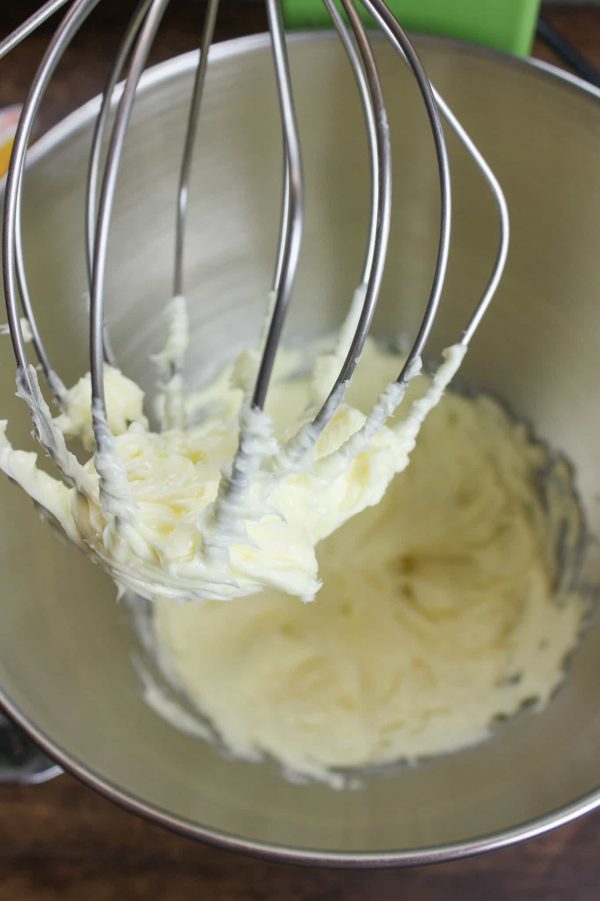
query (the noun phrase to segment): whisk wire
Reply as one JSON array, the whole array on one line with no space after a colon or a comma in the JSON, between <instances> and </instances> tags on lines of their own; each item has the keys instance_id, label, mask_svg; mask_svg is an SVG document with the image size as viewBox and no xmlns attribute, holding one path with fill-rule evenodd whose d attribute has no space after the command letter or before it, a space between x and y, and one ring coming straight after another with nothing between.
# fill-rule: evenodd
<instances>
[{"instance_id":1,"label":"whisk wire","mask_svg":"<svg viewBox=\"0 0 600 901\"><path fill-rule=\"evenodd\" d=\"M100 414L101 419L106 419L106 409L103 373L104 365L103 342L104 318L104 295L106 264L112 210L128 125L133 108L138 84L145 66L154 39L169 0L153 0L136 39L111 134L101 186L95 235L92 268L92 281L90 299L90 367L92 394L92 409ZM97 447L101 450L105 430L99 418L95 416L93 421Z\"/></svg>"},{"instance_id":2,"label":"whisk wire","mask_svg":"<svg viewBox=\"0 0 600 901\"><path fill-rule=\"evenodd\" d=\"M12 32L0 42L0 60L45 22L48 19L62 8L70 0L48 0L44 4L22 23Z\"/></svg>"},{"instance_id":3,"label":"whisk wire","mask_svg":"<svg viewBox=\"0 0 600 901\"><path fill-rule=\"evenodd\" d=\"M188 206L189 185L194 146L199 119L208 62L209 48L212 42L219 6L219 0L208 0L199 54L198 64L196 68L188 118L178 186L175 237L175 256L173 286L174 297L183 294L183 275L185 230Z\"/></svg>"},{"instance_id":4,"label":"whisk wire","mask_svg":"<svg viewBox=\"0 0 600 901\"><path fill-rule=\"evenodd\" d=\"M141 0L136 9L127 27L105 85L102 97L99 113L94 122L86 183L86 262L90 292L92 283L92 267L96 228L97 210L103 147L113 107L117 85L124 68L132 46L153 0Z\"/></svg>"},{"instance_id":5,"label":"whisk wire","mask_svg":"<svg viewBox=\"0 0 600 901\"><path fill-rule=\"evenodd\" d=\"M444 133L431 84L417 53L398 21L384 4L378 0L361 0L365 9L388 26L393 37L395 46L399 48L414 76L421 95L429 122L435 149L440 187L440 223L438 247L431 289L422 320L398 378L400 382L404 381L421 355L432 328L439 305L446 275L449 255L451 230L451 183L447 149Z\"/></svg>"},{"instance_id":6,"label":"whisk wire","mask_svg":"<svg viewBox=\"0 0 600 901\"><path fill-rule=\"evenodd\" d=\"M303 181L301 152L281 10L279 0L266 0L273 58L282 124L285 162L282 219L282 232L278 247L276 271L274 287L275 299L251 402L252 408L263 409L285 319L293 289L300 253L303 225Z\"/></svg>"},{"instance_id":7,"label":"whisk wire","mask_svg":"<svg viewBox=\"0 0 600 901\"><path fill-rule=\"evenodd\" d=\"M369 140L371 170L376 174L370 178L373 189L371 200L370 229L369 234L372 239L372 248L369 241L367 253L367 267L363 275L365 287L363 304L353 337L335 383L328 396L312 423L313 434L317 436L330 419L334 408L332 401L340 399L341 391L351 377L357 364L368 333L379 295L386 260L391 219L392 159L389 126L381 83L374 55L364 26L352 0L341 0L356 44L357 55L348 54L361 95L363 83L359 70L364 75L365 105L368 109L365 118ZM339 16L333 15L333 21L338 31L344 28ZM333 0L324 0L330 13L333 6ZM348 49L349 39L343 45Z\"/></svg>"},{"instance_id":8,"label":"whisk wire","mask_svg":"<svg viewBox=\"0 0 600 901\"><path fill-rule=\"evenodd\" d=\"M75 0L55 32L42 59L31 85L17 126L6 179L2 244L3 276L5 298L9 328L15 356L20 374L32 395L32 389L24 338L19 313L19 282L24 288L24 297L29 298L22 259L21 210L22 184L27 148L36 115L52 75L71 40L99 0ZM64 387L54 369L50 364L41 339L31 304L25 311L32 332L36 337L35 347L47 379L58 400L63 393Z\"/></svg>"},{"instance_id":9,"label":"whisk wire","mask_svg":"<svg viewBox=\"0 0 600 901\"><path fill-rule=\"evenodd\" d=\"M499 233L498 248L492 267L491 275L463 333L461 341L464 345L468 344L480 323L498 286L504 270L508 253L510 234L510 227L507 204L501 187L491 168L459 120L423 72L434 100L434 104L449 124L481 172L492 193L499 217ZM384 34L403 59L410 64L410 58L414 53L414 49L408 40L397 20L382 0L360 0L380 26ZM398 381L403 379L416 355L415 352L420 345L422 349L429 334L436 311L428 318L425 329L422 326ZM431 118L430 104L426 104L428 114Z\"/></svg>"},{"instance_id":10,"label":"whisk wire","mask_svg":"<svg viewBox=\"0 0 600 901\"><path fill-rule=\"evenodd\" d=\"M376 157L376 129L375 112L370 100L368 81L365 74L360 56L342 16L333 0L324 0L324 3L350 62L358 89L364 118L369 146L370 163L369 167L370 177L370 192L371 200L368 238L360 281L362 285L366 285L373 266L373 259L375 252L377 230L378 226L376 213L377 206L373 199L379 194L379 168L372 163Z\"/></svg>"}]
</instances>

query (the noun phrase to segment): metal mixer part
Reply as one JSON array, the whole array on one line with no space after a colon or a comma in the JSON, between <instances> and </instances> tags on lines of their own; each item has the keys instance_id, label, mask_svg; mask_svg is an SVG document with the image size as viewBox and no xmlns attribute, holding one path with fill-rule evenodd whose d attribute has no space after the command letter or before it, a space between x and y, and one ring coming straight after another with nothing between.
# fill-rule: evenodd
<instances>
[{"instance_id":1,"label":"metal mixer part","mask_svg":"<svg viewBox=\"0 0 600 901\"><path fill-rule=\"evenodd\" d=\"M372 17L413 74L424 104L434 143L440 190L439 240L431 286L420 324L397 382L405 384L422 355L438 311L449 258L451 226L451 182L442 117L455 132L483 176L495 199L499 220L498 248L488 283L459 339L465 346L470 341L498 285L506 260L509 236L508 212L502 190L486 161L430 81L410 40L383 0L341 0L344 17L333 0L323 0L353 70L361 101L369 145L371 200L366 249L361 279L362 303L336 379L309 428L313 443L333 414L356 367L376 309L388 251L392 186L391 148L384 95L370 38L358 12L362 6ZM124 144L140 78L169 0L141 0L130 19L108 78L92 141L86 193L86 247L90 302L89 351L94 429L99 450L105 438L104 361L115 362L105 326L105 279L110 228ZM18 124L6 184L2 246L5 296L9 327L22 387L31 397L35 394L20 317L22 312L31 329L33 346L41 368L60 407L66 388L50 361L37 324L27 282L23 253L20 214L28 145L34 120L56 66L76 33L101 0L72 0L46 51L33 80ZM280 228L270 306L260 361L250 399L251 407L263 409L294 286L302 239L303 182L300 138L294 107L293 90L279 0L266 0L274 70L282 125L284 168ZM208 0L182 155L176 205L173 293L178 296L184 289L184 250L190 174L211 42L218 10L218 0ZM51 0L0 44L0 58L64 5L67 0Z\"/></svg>"},{"instance_id":2,"label":"metal mixer part","mask_svg":"<svg viewBox=\"0 0 600 901\"><path fill-rule=\"evenodd\" d=\"M23 732L15 726L10 720L0 713L0 784L39 784L49 780L62 773L61 767L46 756L40 748Z\"/></svg>"}]
</instances>

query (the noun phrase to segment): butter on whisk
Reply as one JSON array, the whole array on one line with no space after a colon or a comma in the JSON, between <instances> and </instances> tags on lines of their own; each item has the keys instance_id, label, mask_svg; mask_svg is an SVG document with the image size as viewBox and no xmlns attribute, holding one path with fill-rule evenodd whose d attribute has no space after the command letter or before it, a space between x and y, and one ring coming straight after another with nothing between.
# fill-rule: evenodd
<instances>
[{"instance_id":1,"label":"butter on whisk","mask_svg":"<svg viewBox=\"0 0 600 901\"><path fill-rule=\"evenodd\" d=\"M75 0L58 27L35 76L17 128L7 177L3 240L6 307L16 361L19 392L31 410L38 439L59 470L61 482L38 472L33 457L11 449L3 427L0 439L0 468L24 487L78 545L106 568L120 585L147 597L165 596L181 600L233 598L273 585L309 601L319 587L315 545L358 511L379 502L392 476L406 466L421 424L456 371L500 280L508 249L508 218L504 196L489 166L429 80L409 39L382 0L341 0L348 25L332 0L324 0L353 70L362 106L369 148L371 197L365 254L358 287L340 335L320 356L304 407L282 433L271 417L272 395L284 385L273 372L286 370L286 356L279 346L296 274L303 228L303 180L301 150L279 0L266 0L282 127L285 174L275 272L262 334L257 349L235 368L221 398L212 390L206 413L199 422L188 421L184 366L188 324L183 281L184 240L191 161L218 1L209 0L189 112L178 186L173 294L166 347L159 357L158 409L161 431L151 431L143 414L141 393L116 367L105 322L104 287L110 223L124 143L139 81L168 0L142 0L128 25L107 82L93 138L86 190L86 242L90 305L90 375L69 391L50 362L35 318L23 260L20 211L27 147L35 117L55 65L98 0ZM392 188L392 153L386 109L375 56L358 11L359 4L370 13L414 76L431 126L440 184L440 231L434 274L421 322L399 372L382 390L371 412L358 410L343 400L366 343L381 287L389 239ZM440 301L448 261L451 223L450 173L441 116L455 132L492 190L500 220L499 246L490 279L465 328L421 396L396 412L418 371ZM63 3L52 0L0 45L0 57ZM44 400L24 342L29 337L60 413L54 418ZM95 455L84 465L67 449L66 436L80 437ZM123 86L116 87L129 58Z\"/></svg>"}]
</instances>

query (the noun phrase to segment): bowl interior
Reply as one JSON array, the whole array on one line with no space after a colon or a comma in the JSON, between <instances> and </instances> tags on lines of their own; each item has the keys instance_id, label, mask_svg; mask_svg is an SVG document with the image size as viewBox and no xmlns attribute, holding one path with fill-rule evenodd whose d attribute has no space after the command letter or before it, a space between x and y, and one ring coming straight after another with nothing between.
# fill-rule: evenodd
<instances>
[{"instance_id":1,"label":"bowl interior","mask_svg":"<svg viewBox=\"0 0 600 901\"><path fill-rule=\"evenodd\" d=\"M0 640L0 687L6 698L54 745L99 780L189 829L232 836L250 844L353 857L399 853L409 857L453 843L482 844L482 839L548 817L600 789L599 628L593 623L571 665L568 680L546 711L504 723L493 741L413 767L393 768L364 781L357 790L338 792L319 784L297 785L283 778L277 766L224 759L213 748L168 726L144 704L131 660L133 641L128 619L108 578L55 536L16 487L2 479L0 489L0 570L3 575ZM420 46L430 75L492 165L506 191L512 218L512 249L506 277L465 362L464 378L503 397L517 414L534 422L539 435L567 453L574 463L591 533L597 534L600 515L600 421L594 387L599 370L600 182L600 102L595 94L525 63L443 42L423 41ZM194 328L189 373L195 383L257 333L272 275L278 223L282 158L272 65L266 41L261 37L218 47L209 73L193 172L186 252L186 285ZM344 55L333 37L300 37L290 47L307 182L305 242L288 334L309 334L338 323L361 273L369 195L367 151L356 90ZM192 73L192 58L182 58L155 71L139 98L128 138L111 241L107 298L111 335L123 370L149 388L153 382L149 354L158 348L163 330L159 313L170 293L176 175ZM27 180L24 211L25 249L33 297L51 356L67 383L86 369L86 314L83 242L83 183L93 111L87 108L38 145ZM433 152L415 89L396 56L380 40L377 50L391 121L394 155L394 209L390 256L374 331L384 334L415 330L431 277L438 208ZM486 280L498 233L492 201L468 157L450 137L456 217L450 274L430 354L458 338ZM14 397L14 365L7 338L0 360L0 410L15 446L31 446L26 412ZM585 578L598 581L598 558L591 546Z\"/></svg>"}]
</instances>

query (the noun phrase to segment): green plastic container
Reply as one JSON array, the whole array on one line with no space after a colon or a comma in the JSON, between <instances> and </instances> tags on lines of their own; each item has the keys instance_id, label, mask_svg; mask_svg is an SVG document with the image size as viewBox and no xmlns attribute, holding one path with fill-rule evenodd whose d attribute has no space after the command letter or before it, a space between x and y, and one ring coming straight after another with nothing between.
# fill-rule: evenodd
<instances>
[{"instance_id":1,"label":"green plastic container","mask_svg":"<svg viewBox=\"0 0 600 901\"><path fill-rule=\"evenodd\" d=\"M388 0L388 6L394 13L403 27L409 31L440 35L468 41L518 55L527 56L531 49L541 0ZM328 28L331 24L322 0L282 0L285 23L288 29Z\"/></svg>"}]
</instances>

